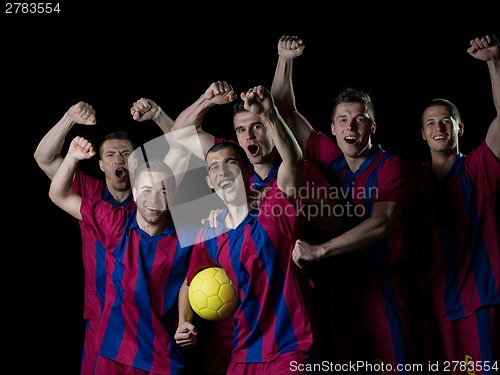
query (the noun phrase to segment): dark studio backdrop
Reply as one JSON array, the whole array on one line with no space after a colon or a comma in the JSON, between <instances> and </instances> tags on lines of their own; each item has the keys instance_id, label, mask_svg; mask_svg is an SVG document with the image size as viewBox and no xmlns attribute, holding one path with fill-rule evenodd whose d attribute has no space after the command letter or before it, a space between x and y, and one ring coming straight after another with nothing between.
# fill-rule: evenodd
<instances>
[{"instance_id":1,"label":"dark studio backdrop","mask_svg":"<svg viewBox=\"0 0 500 375\"><path fill-rule=\"evenodd\" d=\"M461 151L465 153L481 143L495 113L486 64L469 56L466 51L470 39L486 33L500 34L499 22L489 14L474 17L454 16L445 10L437 14L409 9L390 16L374 18L371 9L361 7L343 10L295 7L272 14L259 3L246 10L236 11L234 3L226 8L230 15L213 8L198 9L194 17L185 9L142 3L113 9L87 4L60 4L60 15L2 14L1 39L3 67L1 73L3 144L8 149L4 159L8 173L4 178L5 219L8 223L4 235L12 242L5 247L4 282L7 309L14 334L9 340L18 368L51 369L53 374L78 374L83 338L83 276L78 223L51 203L48 197L49 180L36 165L33 154L39 141L73 104L83 99L96 109L97 125L93 127L76 125L67 138L68 142L76 135L83 135L97 142L111 130L124 129L130 132L139 145L161 135L160 129L153 123L135 123L128 112L132 103L142 97L154 99L172 119L202 94L212 81L227 80L239 93L259 83L270 88L277 58L277 43L280 35L299 35L306 45L303 55L294 62L294 83L298 108L317 129L329 133L331 102L339 91L349 86L369 92L374 103L378 128L374 140L389 151L401 155L414 164L428 159L427 148L419 134L421 108L430 98L447 97L459 107L466 131L461 140ZM233 137L230 108L222 106L209 110L204 129L216 135ZM83 169L96 176L102 176L95 159L82 163Z\"/></svg>"}]
</instances>

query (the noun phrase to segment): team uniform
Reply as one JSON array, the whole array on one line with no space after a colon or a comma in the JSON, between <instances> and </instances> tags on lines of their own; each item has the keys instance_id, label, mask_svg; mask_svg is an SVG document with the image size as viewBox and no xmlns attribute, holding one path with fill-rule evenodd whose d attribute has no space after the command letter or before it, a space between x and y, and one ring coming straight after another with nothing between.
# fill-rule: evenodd
<instances>
[{"instance_id":1,"label":"team uniform","mask_svg":"<svg viewBox=\"0 0 500 375\"><path fill-rule=\"evenodd\" d=\"M411 252L405 238L405 224L403 219L399 219L394 225L392 233L386 238L377 242L366 249L328 259L332 274L331 305L331 326L334 351L338 363L346 363L350 361L366 361L372 364L382 363L392 365L395 371L397 364L413 363L413 342L411 318L408 308L407 282L405 272L407 264L411 258ZM314 162L332 184L332 193L339 189L335 195L344 200L345 209L342 226L338 234L342 234L365 220L370 216L373 204L377 202L396 202L404 208L409 208L414 188L411 167L404 160L381 149L380 145L374 147L355 173L352 173L342 152L333 139L320 132L312 130L307 142L306 158Z\"/></svg>"},{"instance_id":2,"label":"team uniform","mask_svg":"<svg viewBox=\"0 0 500 375\"><path fill-rule=\"evenodd\" d=\"M185 278L192 247L180 247L178 233L172 223L161 233L151 237L137 226L136 211L128 211L124 209L110 209L110 203L83 198L80 210L85 224L94 229L106 251L106 291L101 320L97 327L96 344L99 353L94 374L111 375L125 366L134 367L134 374L151 373L165 375L181 374L183 366L183 354L181 348L175 343L174 336L178 323L178 293ZM112 367L109 360L116 362Z\"/></svg>"},{"instance_id":3,"label":"team uniform","mask_svg":"<svg viewBox=\"0 0 500 375\"><path fill-rule=\"evenodd\" d=\"M86 321L86 327L85 338L80 371L81 375L89 375L94 374L94 367L97 356L97 352L94 344L97 325L100 320L104 301L106 277L105 258L105 249L97 238L94 229L83 221L79 221L82 244L82 256L84 268L84 310L83 317ZM90 200L102 200L110 203L115 207L123 207L129 210L135 209L135 204L131 192L128 198L119 204L112 196L104 182L77 170L74 175L72 186L72 190L77 194Z\"/></svg>"},{"instance_id":4,"label":"team uniform","mask_svg":"<svg viewBox=\"0 0 500 375\"><path fill-rule=\"evenodd\" d=\"M481 146L466 155L460 153L447 175L440 180L435 175L429 162L418 167L416 203L418 230L415 236L424 272L423 277L424 293L438 327L431 341L444 345L447 360L463 361L481 363L496 362L500 368L500 236L495 216L495 200L500 188L500 163L484 141ZM482 371L476 368L475 374L491 374L496 372Z\"/></svg>"},{"instance_id":5,"label":"team uniform","mask_svg":"<svg viewBox=\"0 0 500 375\"><path fill-rule=\"evenodd\" d=\"M225 320L214 322L202 322L213 326L210 332L217 332L212 335L215 339L212 339L207 348L207 355L223 359L229 362L232 346L232 340L234 328L234 323L230 318ZM328 196L328 189L330 185L321 172L312 162L305 160L303 166L304 189L301 195L301 199L326 199ZM273 186L273 182L276 181L279 168L283 160L278 153L266 177L262 177L255 173L250 177L250 189L255 199L254 207L258 207L263 199L267 197L266 192ZM313 292L315 296L315 303L318 307L318 316L323 319L323 314L327 310L321 307L325 302L323 290L324 276L330 272L314 264L306 271L310 278L310 284L314 287ZM304 238L317 241L325 235L324 231L316 230L311 226L306 224L305 218L302 223L296 227L295 234L297 238ZM225 142L235 142L225 139L214 137L214 144ZM212 345L214 340L216 340L216 345Z\"/></svg>"},{"instance_id":6,"label":"team uniform","mask_svg":"<svg viewBox=\"0 0 500 375\"><path fill-rule=\"evenodd\" d=\"M300 190L300 197L304 204L308 199L315 200L328 199L330 184L316 165L310 161L306 159L303 164L303 175L304 185ZM266 177L262 177L255 173L250 177L250 189L252 193L254 201L254 207L258 207L262 199L266 197L265 193L277 176L279 168L282 162L281 156L278 153ZM321 214L317 211L307 211L307 206L302 205L302 225L299 226L301 233L295 233L299 237L313 242L318 243L329 235L322 230L318 230L308 223L308 215ZM311 282L315 283L313 279L321 280L318 273L320 267L312 268L311 275L316 276L311 278ZM234 141L215 137L214 144L222 142L232 142ZM322 209L321 206L318 210Z\"/></svg>"},{"instance_id":7,"label":"team uniform","mask_svg":"<svg viewBox=\"0 0 500 375\"><path fill-rule=\"evenodd\" d=\"M321 172L315 165L308 160L305 160L303 166L303 178L305 185L305 187L311 190L304 191L304 196L301 198L327 198L327 189L330 185ZM256 191L264 189L272 183L277 177L278 171L282 161L281 156L278 154L272 165L272 166L266 177L261 178L256 172L250 179L250 185L251 191ZM214 144L225 142L235 142L222 138L214 137Z\"/></svg>"},{"instance_id":8,"label":"team uniform","mask_svg":"<svg viewBox=\"0 0 500 375\"><path fill-rule=\"evenodd\" d=\"M315 334L317 328L313 303L309 302L310 288L307 279L299 268L292 261L291 252L295 241L294 230L297 220L295 208L277 186L277 179L273 179L259 210L253 208L236 229L227 230L222 224L227 214L227 208L217 216L218 228L212 228L208 225L201 230L197 242L194 246L187 277L188 286L196 274L202 269L213 266L223 267L236 288L239 299L239 304L233 316L235 327L231 357L228 374L252 373L265 367L274 366L274 373L284 369L289 371L290 361L281 361L282 355L300 360L302 364L317 345Z\"/></svg>"}]
</instances>

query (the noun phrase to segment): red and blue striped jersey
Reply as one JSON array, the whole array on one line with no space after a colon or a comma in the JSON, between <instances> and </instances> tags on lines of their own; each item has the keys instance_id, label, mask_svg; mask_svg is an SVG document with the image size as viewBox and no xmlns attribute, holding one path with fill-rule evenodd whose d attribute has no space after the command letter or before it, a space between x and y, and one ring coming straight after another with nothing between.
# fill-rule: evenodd
<instances>
[{"instance_id":1,"label":"red and blue striped jersey","mask_svg":"<svg viewBox=\"0 0 500 375\"><path fill-rule=\"evenodd\" d=\"M473 314L480 308L486 306L500 305L500 237L495 210L495 199L500 187L500 163L484 141L481 146L466 155L459 154L448 174L440 180L436 177L429 162L418 167L417 180L417 192L415 208L418 212L418 227L416 238L425 273L424 287L432 302L438 320L456 320Z\"/></svg>"},{"instance_id":2,"label":"red and blue striped jersey","mask_svg":"<svg viewBox=\"0 0 500 375\"><path fill-rule=\"evenodd\" d=\"M339 360L366 360L373 361L375 357L394 365L398 363L411 363L413 354L411 327L411 318L408 306L408 282L405 272L412 256L407 236L406 214L395 222L391 232L386 238L382 239L362 250L335 257L332 268L332 288L331 292L334 296L345 295L344 302L332 305L331 322L334 337L339 349ZM343 202L345 209L339 234L346 232L370 217L373 205L378 202L395 202L405 209L409 209L414 191L414 181L411 165L404 160L383 150L380 145L373 147L368 156L354 173L350 169L342 152L333 139L320 132L312 130L306 147L306 158L314 162L330 181L332 194ZM366 357L360 357L361 353L365 353ZM350 312L346 318L345 310ZM351 332L343 335L339 332ZM345 349L346 353L340 354Z\"/></svg>"},{"instance_id":3,"label":"red and blue striped jersey","mask_svg":"<svg viewBox=\"0 0 500 375\"><path fill-rule=\"evenodd\" d=\"M99 322L104 302L105 285L106 281L105 272L105 249L97 238L96 234L92 227L88 225L83 221L79 221L82 245L82 254L84 274L84 307L83 318ZM72 191L81 196L90 200L102 200L110 203L115 207L124 207L130 210L135 209L135 203L132 198L132 193L123 203L118 203L112 196L103 181L95 178L77 170L74 175L72 186Z\"/></svg>"},{"instance_id":4,"label":"red and blue striped jersey","mask_svg":"<svg viewBox=\"0 0 500 375\"><path fill-rule=\"evenodd\" d=\"M373 204L379 202L396 202L405 209L409 209L414 192L414 182L412 169L409 163L397 156L384 151L379 145L374 147L368 156L353 174L350 169L342 152L333 139L320 132L312 130L307 144L306 157L315 163L331 184L331 195L344 201L347 206L343 216L342 232L348 230L370 217ZM364 271L377 273L389 270L409 260L410 250L405 236L404 217L396 222L389 237L356 254L353 259L358 270L361 265L365 266Z\"/></svg>"},{"instance_id":5,"label":"red and blue striped jersey","mask_svg":"<svg viewBox=\"0 0 500 375\"><path fill-rule=\"evenodd\" d=\"M103 312L96 336L96 343L100 354L108 358L135 368L159 374L179 374L183 366L183 358L181 348L175 343L174 336L178 323L178 294L187 272L192 247L180 247L178 233L172 224L161 233L151 237L137 226L136 211L128 211L123 208L112 209L107 202L82 199L81 210L84 223L95 230L98 238L106 249L106 292Z\"/></svg>"},{"instance_id":6,"label":"red and blue striped jersey","mask_svg":"<svg viewBox=\"0 0 500 375\"><path fill-rule=\"evenodd\" d=\"M274 360L284 353L292 351L310 351L315 348L316 314L310 295L311 290L306 277L293 261L291 255L294 244L294 227L297 221L295 208L276 185L278 180L274 179L259 210L252 209L243 221L235 229L225 230L223 223L227 210L218 215L218 228L212 228L208 225L201 230L198 237L199 241L194 247L187 278L188 286L197 272L204 268L217 265L223 267L236 288L239 299L239 304L234 314L235 327L231 360L237 362L265 362Z\"/></svg>"}]
</instances>

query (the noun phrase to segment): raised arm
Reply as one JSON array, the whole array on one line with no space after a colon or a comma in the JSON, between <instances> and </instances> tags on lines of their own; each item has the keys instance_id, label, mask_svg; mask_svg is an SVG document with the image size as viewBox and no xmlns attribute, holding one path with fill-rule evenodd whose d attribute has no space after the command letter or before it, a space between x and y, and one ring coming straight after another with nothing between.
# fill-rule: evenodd
<instances>
[{"instance_id":1,"label":"raised arm","mask_svg":"<svg viewBox=\"0 0 500 375\"><path fill-rule=\"evenodd\" d=\"M271 92L277 107L294 134L301 148L305 151L308 137L312 129L312 126L303 115L298 112L296 104L292 79L293 61L296 57L301 56L305 47L301 39L296 36L282 36L278 43L278 60L271 88Z\"/></svg>"},{"instance_id":2,"label":"raised arm","mask_svg":"<svg viewBox=\"0 0 500 375\"><path fill-rule=\"evenodd\" d=\"M217 81L212 83L202 95L193 103L179 114L173 125L174 137L179 143L201 159L204 160L205 155L208 150L214 143L214 136L202 130L203 119L208 110L215 105L229 104L237 98L231 85L224 81Z\"/></svg>"},{"instance_id":3,"label":"raised arm","mask_svg":"<svg viewBox=\"0 0 500 375\"><path fill-rule=\"evenodd\" d=\"M61 152L66 137L75 124L92 125L96 125L96 120L95 111L92 106L87 103L82 101L70 107L60 120L56 123L42 139L35 150L34 157L38 165L47 176L52 179L56 171L59 167L63 160Z\"/></svg>"},{"instance_id":4,"label":"raised arm","mask_svg":"<svg viewBox=\"0 0 500 375\"><path fill-rule=\"evenodd\" d=\"M51 182L49 192L49 196L56 205L77 219L82 220L80 209L82 198L73 192L72 187L72 179L80 160L89 159L96 154L93 144L83 137L78 136L73 139L65 156L56 171Z\"/></svg>"},{"instance_id":5,"label":"raised arm","mask_svg":"<svg viewBox=\"0 0 500 375\"><path fill-rule=\"evenodd\" d=\"M157 124L164 134L166 134L170 132L174 123L174 120L166 114L163 110L157 103L150 99L146 98L141 98L135 102L134 102L130 110L132 116L135 121L140 122L151 120Z\"/></svg>"},{"instance_id":6,"label":"raised arm","mask_svg":"<svg viewBox=\"0 0 500 375\"><path fill-rule=\"evenodd\" d=\"M470 46L467 50L468 53L475 58L481 60L486 61L488 68L492 85L493 98L496 111L496 115L489 127L486 137L486 143L495 155L497 159L500 159L500 49L498 40L492 35L486 35L480 38L476 38L470 41Z\"/></svg>"},{"instance_id":7,"label":"raised arm","mask_svg":"<svg viewBox=\"0 0 500 375\"><path fill-rule=\"evenodd\" d=\"M260 117L263 124L268 130L282 159L278 172L278 187L288 196L292 198L296 198L300 188L303 184L303 154L300 147L291 130L285 122L274 103L271 93L263 86L260 85L252 88L240 95L244 102L245 109L256 114Z\"/></svg>"},{"instance_id":8,"label":"raised arm","mask_svg":"<svg viewBox=\"0 0 500 375\"><path fill-rule=\"evenodd\" d=\"M132 116L135 121L140 122L149 120L153 121L157 124L164 134L165 138L169 145L169 149L164 158L164 162L173 170L176 180L176 184L179 186L187 170L191 154L188 150L180 145L175 139L172 134L172 128L174 124L174 120L167 115L157 103L150 99L146 98L141 98L135 102L134 102L130 110Z\"/></svg>"}]
</instances>

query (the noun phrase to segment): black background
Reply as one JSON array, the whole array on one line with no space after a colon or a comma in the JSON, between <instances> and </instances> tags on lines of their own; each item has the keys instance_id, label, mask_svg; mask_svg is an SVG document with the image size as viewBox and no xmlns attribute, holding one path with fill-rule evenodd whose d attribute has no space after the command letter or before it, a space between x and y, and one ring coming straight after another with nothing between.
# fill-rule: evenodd
<instances>
[{"instance_id":1,"label":"black background","mask_svg":"<svg viewBox=\"0 0 500 375\"><path fill-rule=\"evenodd\" d=\"M52 204L48 197L49 180L37 167L33 155L38 142L72 105L82 100L92 104L97 113L97 125L93 127L75 126L68 137L68 142L76 135L84 135L97 142L111 130L125 129L135 137L138 145L162 134L154 123L134 123L129 112L132 103L142 97L154 99L173 119L215 80L227 80L239 93L258 83L270 87L277 59L277 43L280 35L299 35L307 47L294 66L294 82L298 108L318 130L329 132L331 102L339 91L349 86L369 92L375 105L377 128L374 142L416 164L428 158L426 146L420 138L419 123L422 104L435 97L447 97L459 107L465 127L460 150L465 153L481 143L495 113L486 63L473 59L466 51L470 39L488 33L500 36L499 21L493 17L493 10L479 2L465 9L408 4L390 7L359 3L341 6L331 2L320 8L312 4L220 3L216 6L169 2L165 3L143 2L113 7L82 2L60 3L61 13L48 15L2 13L2 58L1 78L4 161L7 172L4 176L4 253L3 262L5 329L13 333L7 341L13 355L11 364L18 369L44 369L53 374L78 374L83 338L83 277L80 248L80 237L77 222ZM213 134L232 137L230 108L216 107L207 113L205 129ZM81 164L83 169L100 177L96 159Z\"/></svg>"}]
</instances>

